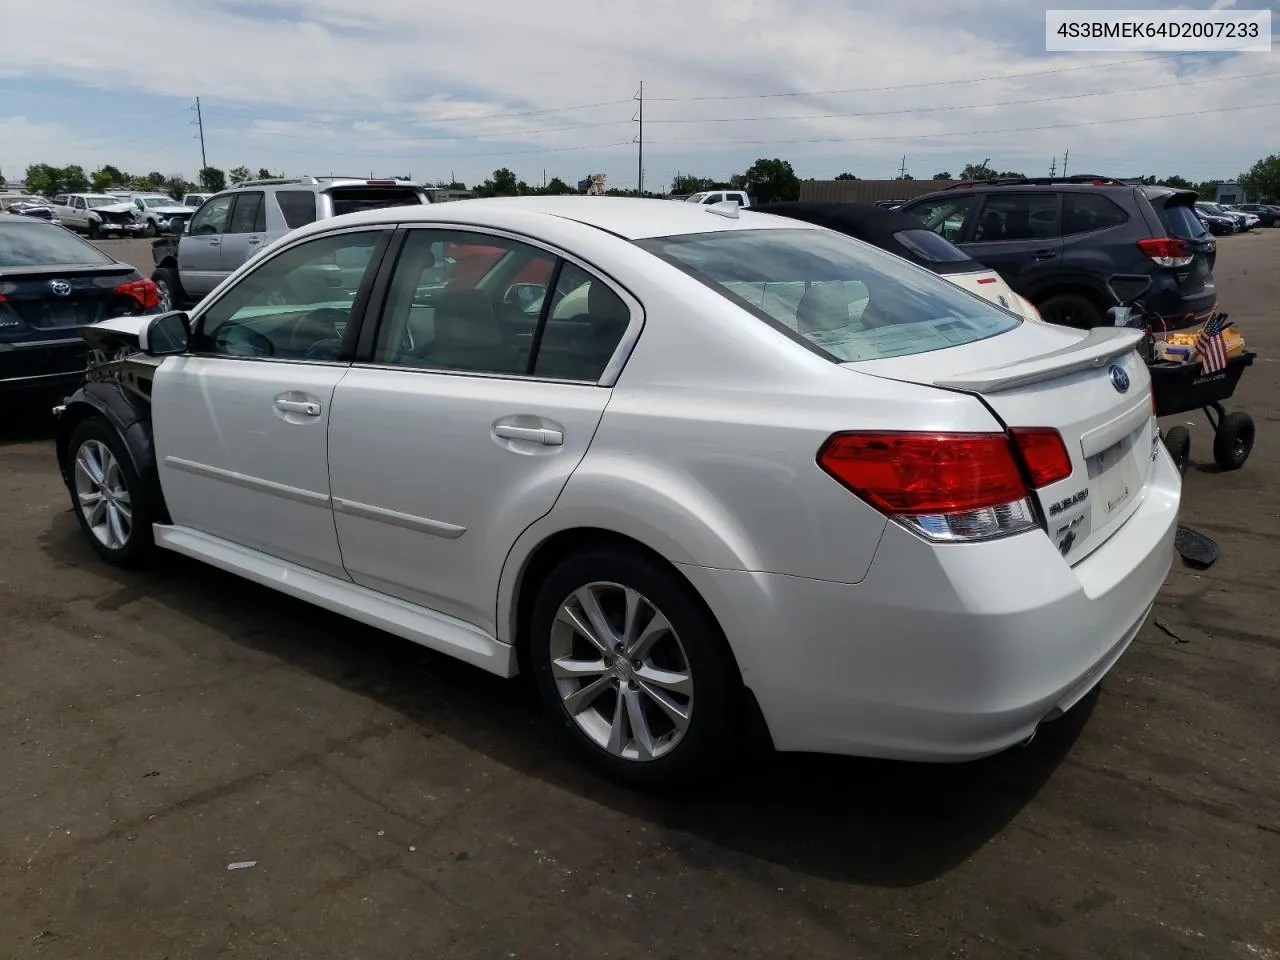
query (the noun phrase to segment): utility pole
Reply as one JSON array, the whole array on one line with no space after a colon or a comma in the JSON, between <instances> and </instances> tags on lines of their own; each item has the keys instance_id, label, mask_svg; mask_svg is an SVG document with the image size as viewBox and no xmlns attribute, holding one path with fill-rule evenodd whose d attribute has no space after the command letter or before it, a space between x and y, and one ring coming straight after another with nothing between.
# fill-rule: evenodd
<instances>
[{"instance_id":1,"label":"utility pole","mask_svg":"<svg viewBox=\"0 0 1280 960\"><path fill-rule=\"evenodd\" d=\"M899 181L905 179L905 167L906 155L903 155L902 161L900 167Z\"/></svg>"},{"instance_id":2,"label":"utility pole","mask_svg":"<svg viewBox=\"0 0 1280 960\"><path fill-rule=\"evenodd\" d=\"M1069 156L1069 149L1064 153L1063 170L1063 176L1066 177L1067 175L1067 168Z\"/></svg>"},{"instance_id":3,"label":"utility pole","mask_svg":"<svg viewBox=\"0 0 1280 960\"><path fill-rule=\"evenodd\" d=\"M200 140L202 161L201 170L208 168L205 146L205 142L203 132L202 115L199 97L195 97L195 102L196 120L198 128L198 135Z\"/></svg>"},{"instance_id":4,"label":"utility pole","mask_svg":"<svg viewBox=\"0 0 1280 960\"><path fill-rule=\"evenodd\" d=\"M1056 175L1056 156L1052 158L1050 173L1050 178L1054 178Z\"/></svg>"},{"instance_id":5,"label":"utility pole","mask_svg":"<svg viewBox=\"0 0 1280 960\"><path fill-rule=\"evenodd\" d=\"M639 104L637 117L639 125L637 142L638 146L637 171L637 196L643 196L643 179L644 175L643 168L643 81L641 81L636 98Z\"/></svg>"}]
</instances>

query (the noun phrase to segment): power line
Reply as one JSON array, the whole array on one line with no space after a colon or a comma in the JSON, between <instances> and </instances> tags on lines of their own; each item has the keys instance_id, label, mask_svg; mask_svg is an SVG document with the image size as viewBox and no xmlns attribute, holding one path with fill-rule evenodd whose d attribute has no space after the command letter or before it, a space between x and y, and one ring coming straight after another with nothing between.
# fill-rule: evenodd
<instances>
[{"instance_id":1,"label":"power line","mask_svg":"<svg viewBox=\"0 0 1280 960\"><path fill-rule=\"evenodd\" d=\"M998 134L1060 129L1064 128L1169 119L1280 106L1280 102L1225 107L1196 111L1188 111L1166 114L1032 126L973 131L944 132L924 134L898 134L882 136L843 138L781 139L774 138L747 140L687 140L667 141L666 146L711 145L760 145L775 144L779 145L831 143L876 142L928 139L948 137L972 137Z\"/></svg>"},{"instance_id":2,"label":"power line","mask_svg":"<svg viewBox=\"0 0 1280 960\"><path fill-rule=\"evenodd\" d=\"M651 119L650 123L667 124L724 123L738 122L793 121L840 119L989 108L1034 104L1167 89L1171 87L1223 82L1227 81L1280 76L1280 72L1265 72L1195 80L1169 82L1146 86L1079 94L1069 94L1046 97L979 104L960 104L930 107L901 107L888 110L841 113L772 116L754 117Z\"/></svg>"},{"instance_id":3,"label":"power line","mask_svg":"<svg viewBox=\"0 0 1280 960\"><path fill-rule=\"evenodd\" d=\"M1164 55L1098 64L1086 64L1046 70L1028 71L972 78L960 78L948 80L872 87L850 88L820 91L797 91L754 94L649 98L654 102L676 102L717 101L841 95L851 93L876 92L933 87L1050 75L1168 60L1185 54Z\"/></svg>"},{"instance_id":4,"label":"power line","mask_svg":"<svg viewBox=\"0 0 1280 960\"><path fill-rule=\"evenodd\" d=\"M632 98L573 105L568 106L497 114L478 115L472 114L468 115L460 114L417 121L423 125L431 125L456 122L483 122L499 119L505 119L565 113L608 106L614 106L632 103L635 97ZM215 117L221 115L254 119L270 119L280 122L297 122L299 118L263 118L255 116L252 112L218 107L213 113ZM367 116L366 112L361 112L360 116Z\"/></svg>"}]
</instances>

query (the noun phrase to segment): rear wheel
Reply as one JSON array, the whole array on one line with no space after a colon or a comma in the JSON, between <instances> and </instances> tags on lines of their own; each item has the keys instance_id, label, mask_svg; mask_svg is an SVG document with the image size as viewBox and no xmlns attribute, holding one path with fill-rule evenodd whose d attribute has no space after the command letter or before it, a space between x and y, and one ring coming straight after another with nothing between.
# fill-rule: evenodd
<instances>
[{"instance_id":1,"label":"rear wheel","mask_svg":"<svg viewBox=\"0 0 1280 960\"><path fill-rule=\"evenodd\" d=\"M101 557L111 563L127 566L141 563L153 548L151 510L124 442L110 424L101 417L94 416L83 421L73 431L68 447L70 480L68 484L76 516L91 545Z\"/></svg>"},{"instance_id":2,"label":"rear wheel","mask_svg":"<svg viewBox=\"0 0 1280 960\"><path fill-rule=\"evenodd\" d=\"M631 785L659 789L677 788L712 778L742 743L742 687L735 663L716 621L687 583L649 558L611 548L602 548L566 559L549 574L538 593L530 622L530 662L542 701L570 739L599 769Z\"/></svg>"},{"instance_id":3,"label":"rear wheel","mask_svg":"<svg viewBox=\"0 0 1280 960\"><path fill-rule=\"evenodd\" d=\"M1241 412L1233 412L1225 415L1221 420L1215 433L1213 450L1215 461L1222 470L1233 470L1241 468L1249 457L1254 443L1255 429L1253 420L1248 414Z\"/></svg>"},{"instance_id":4,"label":"rear wheel","mask_svg":"<svg viewBox=\"0 0 1280 960\"><path fill-rule=\"evenodd\" d=\"M1191 439L1189 431L1185 427L1176 426L1169 429L1164 435L1164 443L1180 474L1185 477L1189 464Z\"/></svg>"},{"instance_id":5,"label":"rear wheel","mask_svg":"<svg viewBox=\"0 0 1280 960\"><path fill-rule=\"evenodd\" d=\"M161 312L167 312L180 309L180 305L185 298L183 293L177 271L169 267L160 267L155 270L151 278L152 282L156 285L159 299L158 307Z\"/></svg>"},{"instance_id":6,"label":"rear wheel","mask_svg":"<svg viewBox=\"0 0 1280 960\"><path fill-rule=\"evenodd\" d=\"M1049 297L1037 305L1043 319L1047 322L1080 329L1091 329L1102 325L1102 312L1090 297L1078 293L1060 293Z\"/></svg>"}]
</instances>

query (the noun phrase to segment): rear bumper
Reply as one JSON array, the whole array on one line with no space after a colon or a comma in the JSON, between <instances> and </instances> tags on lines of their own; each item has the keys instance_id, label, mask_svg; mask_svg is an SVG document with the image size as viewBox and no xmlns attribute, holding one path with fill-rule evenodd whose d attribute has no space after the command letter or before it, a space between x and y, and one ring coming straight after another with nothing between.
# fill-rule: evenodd
<instances>
[{"instance_id":1,"label":"rear bumper","mask_svg":"<svg viewBox=\"0 0 1280 960\"><path fill-rule=\"evenodd\" d=\"M681 567L719 617L778 749L946 762L973 759L1001 751L1030 737L1040 723L1074 706L1112 668L1142 626L1171 566L1181 481L1163 445L1158 445L1151 483L1139 507L1122 528L1084 560L1069 568L1048 537L1038 532L977 545L929 545L895 524L888 525L867 578L856 586L769 574Z\"/></svg>"},{"instance_id":2,"label":"rear bumper","mask_svg":"<svg viewBox=\"0 0 1280 960\"><path fill-rule=\"evenodd\" d=\"M1216 305L1217 293L1216 286L1209 286L1199 293L1192 295L1187 295L1177 288L1175 278L1164 277L1154 283L1147 295L1143 298L1149 310L1160 317L1166 330L1177 330L1196 326L1207 320Z\"/></svg>"},{"instance_id":3,"label":"rear bumper","mask_svg":"<svg viewBox=\"0 0 1280 960\"><path fill-rule=\"evenodd\" d=\"M77 335L75 338L7 344L0 343L0 395L44 391L59 387L74 388L84 377L86 366L87 344Z\"/></svg>"}]
</instances>

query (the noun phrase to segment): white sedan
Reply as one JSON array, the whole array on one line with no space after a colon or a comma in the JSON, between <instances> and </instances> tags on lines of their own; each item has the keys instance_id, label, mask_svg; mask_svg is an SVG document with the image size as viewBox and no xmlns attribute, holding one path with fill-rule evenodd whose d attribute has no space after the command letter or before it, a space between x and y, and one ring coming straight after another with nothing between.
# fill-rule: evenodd
<instances>
[{"instance_id":1,"label":"white sedan","mask_svg":"<svg viewBox=\"0 0 1280 960\"><path fill-rule=\"evenodd\" d=\"M1016 745L1085 696L1118 660L1143 623L1170 567L1181 479L1158 437L1147 370L1134 350L1139 332L1113 328L1085 332L1026 322L912 264L823 228L742 210L630 198L507 198L371 211L318 222L287 235L224 282L192 312L87 327L98 357L116 356L129 338L143 356L102 367L60 411L58 457L88 541L110 562L138 562L155 548L180 552L508 677L526 668L566 734L606 771L633 783L668 786L715 773L759 711L776 748L934 761L973 759Z\"/></svg>"}]
</instances>

